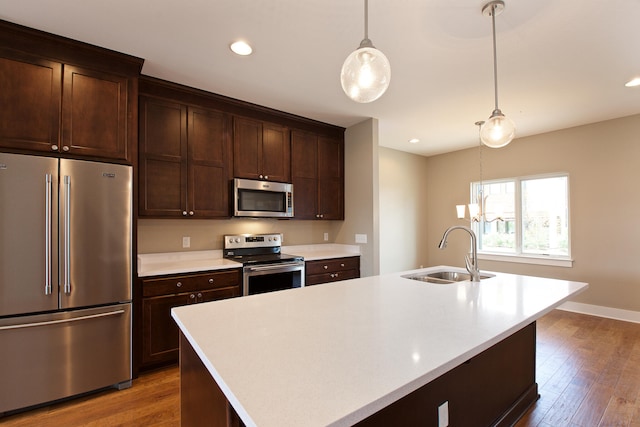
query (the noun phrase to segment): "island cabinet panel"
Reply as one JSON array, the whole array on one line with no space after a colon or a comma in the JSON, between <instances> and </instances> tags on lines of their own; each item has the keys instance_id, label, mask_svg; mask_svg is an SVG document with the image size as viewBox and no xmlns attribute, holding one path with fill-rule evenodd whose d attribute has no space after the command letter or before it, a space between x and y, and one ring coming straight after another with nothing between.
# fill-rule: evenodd
<instances>
[{"instance_id":1,"label":"island cabinet panel","mask_svg":"<svg viewBox=\"0 0 640 427\"><path fill-rule=\"evenodd\" d=\"M291 152L289 131L286 127L276 124L248 118L235 116L234 120L233 135L234 159L234 177L241 178L282 182L290 182L291 177L290 160Z\"/></svg>"},{"instance_id":2,"label":"island cabinet panel","mask_svg":"<svg viewBox=\"0 0 640 427\"><path fill-rule=\"evenodd\" d=\"M141 280L142 284L142 349L141 362L142 368L157 366L163 364L177 362L179 345L177 326L171 316L171 309L178 306L218 300L240 296L240 287L241 275L240 268L215 272L196 274L145 278Z\"/></svg>"},{"instance_id":3,"label":"island cabinet panel","mask_svg":"<svg viewBox=\"0 0 640 427\"><path fill-rule=\"evenodd\" d=\"M0 102L6 106L0 119L0 146L27 151L62 153L79 156L131 161L131 155L128 144L130 97L136 94L130 77L47 60L21 53L14 53L0 46Z\"/></svg>"},{"instance_id":4,"label":"island cabinet panel","mask_svg":"<svg viewBox=\"0 0 640 427\"><path fill-rule=\"evenodd\" d=\"M140 174L140 196L139 215L150 217L221 218L229 216L229 153L231 117L223 112L187 105L177 101L147 96L140 96L139 130Z\"/></svg>"},{"instance_id":5,"label":"island cabinet panel","mask_svg":"<svg viewBox=\"0 0 640 427\"><path fill-rule=\"evenodd\" d=\"M294 219L312 219L339 220L344 219L344 146L343 140L314 133L297 130L293 130L291 135L292 157L292 181L294 185Z\"/></svg>"},{"instance_id":6,"label":"island cabinet panel","mask_svg":"<svg viewBox=\"0 0 640 427\"><path fill-rule=\"evenodd\" d=\"M225 427L239 427L244 426L239 417L207 370L199 357L184 335L180 331L180 378L181 426L188 427L192 426Z\"/></svg>"},{"instance_id":7,"label":"island cabinet panel","mask_svg":"<svg viewBox=\"0 0 640 427\"><path fill-rule=\"evenodd\" d=\"M309 261L305 262L305 286L351 279L360 277L360 256L349 257L321 260Z\"/></svg>"},{"instance_id":8,"label":"island cabinet panel","mask_svg":"<svg viewBox=\"0 0 640 427\"><path fill-rule=\"evenodd\" d=\"M361 427L372 427L398 425L438 426L438 409L443 403L448 402L449 425L459 427L512 426L539 397L535 380L535 363L536 327L534 322L438 378L360 422L355 425Z\"/></svg>"}]
</instances>

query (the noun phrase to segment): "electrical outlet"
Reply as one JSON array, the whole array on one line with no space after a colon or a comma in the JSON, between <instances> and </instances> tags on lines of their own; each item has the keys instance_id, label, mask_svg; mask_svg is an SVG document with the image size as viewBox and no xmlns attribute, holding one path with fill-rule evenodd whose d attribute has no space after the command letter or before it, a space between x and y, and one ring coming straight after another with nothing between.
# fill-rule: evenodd
<instances>
[{"instance_id":1,"label":"electrical outlet","mask_svg":"<svg viewBox=\"0 0 640 427\"><path fill-rule=\"evenodd\" d=\"M328 241L329 239L329 234L325 232L324 235L324 241Z\"/></svg>"},{"instance_id":2,"label":"electrical outlet","mask_svg":"<svg viewBox=\"0 0 640 427\"><path fill-rule=\"evenodd\" d=\"M355 243L361 243L366 244L367 242L367 235L365 234L355 234Z\"/></svg>"},{"instance_id":3,"label":"electrical outlet","mask_svg":"<svg viewBox=\"0 0 640 427\"><path fill-rule=\"evenodd\" d=\"M448 401L446 401L438 407L438 427L448 427L449 425L449 414Z\"/></svg>"},{"instance_id":4,"label":"electrical outlet","mask_svg":"<svg viewBox=\"0 0 640 427\"><path fill-rule=\"evenodd\" d=\"M185 248L189 248L190 246L190 237L188 236L184 236L182 239L182 247Z\"/></svg>"}]
</instances>

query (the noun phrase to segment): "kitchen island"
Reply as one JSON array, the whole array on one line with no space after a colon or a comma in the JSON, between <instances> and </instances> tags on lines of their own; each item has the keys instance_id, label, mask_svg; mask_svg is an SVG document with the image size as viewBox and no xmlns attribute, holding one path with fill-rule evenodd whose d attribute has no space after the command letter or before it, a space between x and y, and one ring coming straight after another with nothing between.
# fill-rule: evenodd
<instances>
[{"instance_id":1,"label":"kitchen island","mask_svg":"<svg viewBox=\"0 0 640 427\"><path fill-rule=\"evenodd\" d=\"M463 425L486 425L513 422L537 397L535 378L535 320L589 286L584 283L498 273L478 283L460 282L443 285L402 278L419 270L405 272L175 308L171 312L181 331L181 398L183 427L209 419L212 425L239 425L238 416L246 426L312 426L387 425L393 419L398 425L418 421L425 425ZM434 267L418 271L435 271L452 268Z\"/></svg>"}]
</instances>

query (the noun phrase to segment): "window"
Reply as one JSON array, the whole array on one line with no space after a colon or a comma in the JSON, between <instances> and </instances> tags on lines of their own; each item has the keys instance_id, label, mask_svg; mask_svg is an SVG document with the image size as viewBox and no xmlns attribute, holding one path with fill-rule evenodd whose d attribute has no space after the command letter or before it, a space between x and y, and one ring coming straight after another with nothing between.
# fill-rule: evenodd
<instances>
[{"instance_id":1,"label":"window","mask_svg":"<svg viewBox=\"0 0 640 427\"><path fill-rule=\"evenodd\" d=\"M560 174L535 177L518 178L471 183L471 197L473 201L479 201L483 208L484 216L482 220L473 224L474 230L478 237L478 248L480 253L513 256L566 259L570 258L570 244L568 174Z\"/></svg>"}]
</instances>

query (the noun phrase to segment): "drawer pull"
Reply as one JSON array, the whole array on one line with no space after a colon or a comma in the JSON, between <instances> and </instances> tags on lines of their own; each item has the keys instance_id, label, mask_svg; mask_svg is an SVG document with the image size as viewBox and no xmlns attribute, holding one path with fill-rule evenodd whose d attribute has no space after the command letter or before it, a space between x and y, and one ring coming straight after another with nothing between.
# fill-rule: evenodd
<instances>
[{"instance_id":1,"label":"drawer pull","mask_svg":"<svg viewBox=\"0 0 640 427\"><path fill-rule=\"evenodd\" d=\"M214 281L213 278L210 278L208 282L211 284L213 284Z\"/></svg>"},{"instance_id":2,"label":"drawer pull","mask_svg":"<svg viewBox=\"0 0 640 427\"><path fill-rule=\"evenodd\" d=\"M322 267L326 270L329 268L327 267L329 266L325 265Z\"/></svg>"},{"instance_id":3,"label":"drawer pull","mask_svg":"<svg viewBox=\"0 0 640 427\"><path fill-rule=\"evenodd\" d=\"M345 267L345 264L343 263L341 263L341 267Z\"/></svg>"},{"instance_id":4,"label":"drawer pull","mask_svg":"<svg viewBox=\"0 0 640 427\"><path fill-rule=\"evenodd\" d=\"M182 283L181 282L177 282L176 285L178 288L181 287L182 287Z\"/></svg>"}]
</instances>

